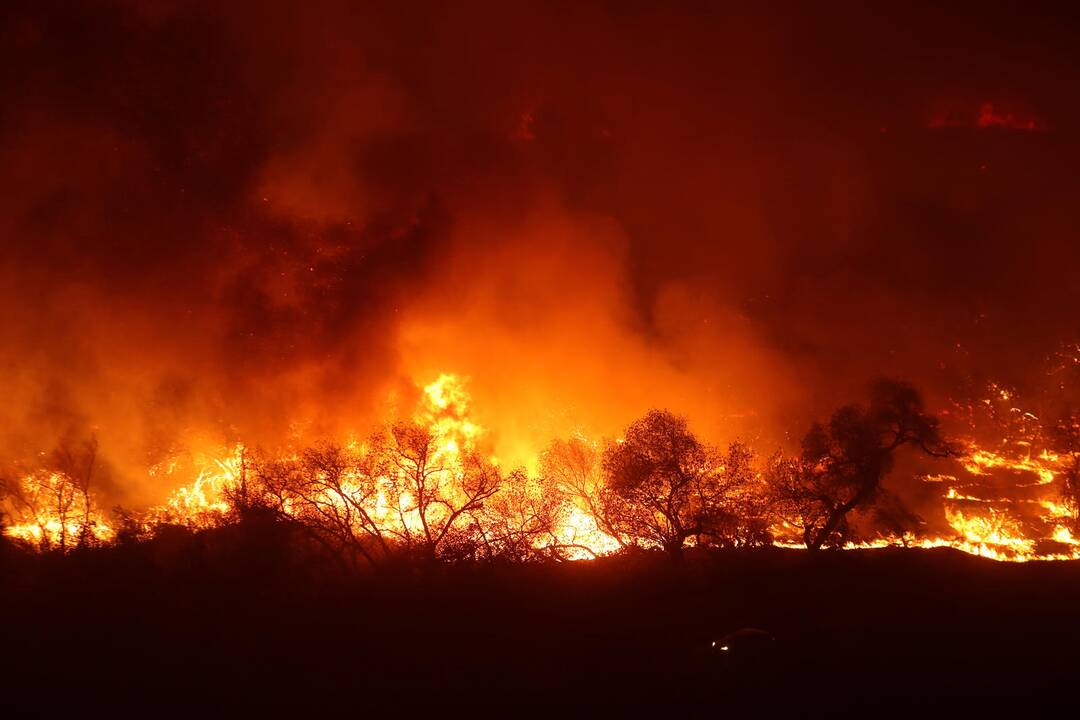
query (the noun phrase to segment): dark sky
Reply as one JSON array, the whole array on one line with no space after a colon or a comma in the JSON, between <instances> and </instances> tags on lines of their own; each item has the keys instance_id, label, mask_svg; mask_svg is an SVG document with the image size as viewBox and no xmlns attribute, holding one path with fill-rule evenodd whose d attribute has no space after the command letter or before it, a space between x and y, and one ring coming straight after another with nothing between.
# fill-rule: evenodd
<instances>
[{"instance_id":1,"label":"dark sky","mask_svg":"<svg viewBox=\"0 0 1080 720\"><path fill-rule=\"evenodd\" d=\"M910 378L938 404L970 377L1039 385L1046 355L1075 336L1078 289L1078 27L1066 4L585 2L354 3L350 2L11 2L0 8L0 210L1 442L10 458L28 458L66 435L96 432L121 476L147 464L190 433L268 442L295 432L339 433L372 422L393 390L400 395L446 371L469 376L479 418L514 457L573 427L610 434L651 405L682 411L707 435L780 442L881 374Z\"/></svg>"}]
</instances>

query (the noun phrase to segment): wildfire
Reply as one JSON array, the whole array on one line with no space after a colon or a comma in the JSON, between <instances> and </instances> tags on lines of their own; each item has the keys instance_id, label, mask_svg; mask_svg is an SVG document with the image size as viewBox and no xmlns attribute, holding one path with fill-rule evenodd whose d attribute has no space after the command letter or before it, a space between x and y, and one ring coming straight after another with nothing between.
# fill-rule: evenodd
<instances>
[{"instance_id":1,"label":"wildfire","mask_svg":"<svg viewBox=\"0 0 1080 720\"><path fill-rule=\"evenodd\" d=\"M930 542L949 545L973 554L1000 560L1065 559L1080 559L1079 543L1065 523L1070 511L1063 503L1051 497L1030 498L995 490L992 497L958 488L959 478L939 475L925 480L949 484L943 496L945 518L958 537L937 539ZM1030 441L1013 442L1014 452L986 450L971 442L967 453L959 458L959 464L975 481L988 479L999 473L1010 479L1011 490L1054 487L1062 470L1060 455L1048 450L1032 453ZM1059 546L1049 551L1040 550L1041 540ZM973 483L964 482L966 488Z\"/></svg>"},{"instance_id":2,"label":"wildfire","mask_svg":"<svg viewBox=\"0 0 1080 720\"><path fill-rule=\"evenodd\" d=\"M597 526L596 520L587 512L573 504L570 504L556 531L556 537L559 544L567 549L566 554L569 559L583 559L613 553L619 550L621 546L616 539L600 530Z\"/></svg>"},{"instance_id":3,"label":"wildfire","mask_svg":"<svg viewBox=\"0 0 1080 720\"><path fill-rule=\"evenodd\" d=\"M600 481L587 473L562 479L573 491L560 493L558 485L547 485L542 471L503 471L491 451L485 428L472 420L465 379L444 373L425 386L408 425L394 427L366 442L352 439L339 448L322 452L290 451L252 461L253 451L239 443L213 454L195 454L188 463L171 458L147 470L154 479L193 476L162 503L137 516L144 533L164 524L203 530L223 525L255 484L269 485L277 513L296 522L333 522L368 543L436 543L466 529L486 528L480 534L486 538L497 528L501 542L524 543L531 551L576 560L617 552L625 543L603 530L590 497ZM969 441L967 451L957 458L960 476L940 473L923 479L941 487L944 518L952 532L931 536L909 532L846 544L846 548L903 547L947 547L998 560L1080 558L1080 541L1073 533L1070 509L1048 490L1057 487L1063 459L1050 450L1033 451L1030 441L1021 440L992 451ZM8 500L15 523L6 528L6 534L42 550L112 542L118 532L97 510L90 490L59 472L23 476ZM779 519L768 529L777 546L800 547L799 530ZM574 441L581 458L597 458L601 444L579 435ZM1006 488L990 491L983 487L989 482L1036 490L1041 496L1025 497ZM295 484L274 486L283 477Z\"/></svg>"},{"instance_id":4,"label":"wildfire","mask_svg":"<svg viewBox=\"0 0 1080 720\"><path fill-rule=\"evenodd\" d=\"M1001 468L1021 472L1030 472L1038 477L1037 484L1049 484L1053 482L1059 469L1058 456L1046 449L1034 458L1029 455L1016 458L1009 458L1001 454L981 449L976 449L968 455L962 458L961 462L966 470L973 475L986 475L995 468Z\"/></svg>"},{"instance_id":5,"label":"wildfire","mask_svg":"<svg viewBox=\"0 0 1080 720\"><path fill-rule=\"evenodd\" d=\"M985 512L975 515L946 506L945 512L949 522L961 537L965 546L991 549L995 551L1022 557L1032 554L1034 542L1024 536L1023 530L1018 521L1005 513L989 507Z\"/></svg>"},{"instance_id":6,"label":"wildfire","mask_svg":"<svg viewBox=\"0 0 1080 720\"><path fill-rule=\"evenodd\" d=\"M429 525L447 521L451 504L469 505L459 481L467 474L466 465L480 458L496 468L499 461L486 450L485 429L469 417L471 399L462 378L444 373L425 387L411 420L430 435L433 452L424 470L424 492L442 492L447 496L432 507L425 507L414 486L402 491L404 476L417 470L405 464L381 469L383 473L374 478L369 492L361 489L366 480L351 470L342 474L334 491L327 489L312 500L337 517L367 517L373 525L368 530L396 538L418 536L427 531ZM220 525L233 507L228 496L245 480L247 450L242 444L222 452L222 457L203 457L199 461L196 480L174 491L164 504L150 509L145 516L145 528L164 523L200 529ZM548 534L537 537L532 544L537 551L559 548L562 556L572 560L593 557L619 550L619 542L599 529L594 518L568 498L550 511L557 521ZM353 439L344 450L357 459L372 451ZM297 501L285 501L280 508L286 516L302 514ZM155 468L151 474L171 476L177 467ZM363 497L363 502L353 507L353 498ZM325 471L315 480L327 482ZM483 508L473 508L478 514Z\"/></svg>"},{"instance_id":7,"label":"wildfire","mask_svg":"<svg viewBox=\"0 0 1080 720\"><path fill-rule=\"evenodd\" d=\"M9 502L17 522L5 528L6 534L43 550L56 549L63 551L77 547L106 543L114 539L116 532L94 507L93 497L86 486L82 486L68 475L58 472L41 472L23 476L9 492Z\"/></svg>"},{"instance_id":8,"label":"wildfire","mask_svg":"<svg viewBox=\"0 0 1080 720\"><path fill-rule=\"evenodd\" d=\"M190 485L181 487L174 491L164 504L150 509L145 520L149 526L164 524L182 525L194 528L208 528L220 523L230 510L227 494L239 480L244 470L244 460L245 446L238 444L220 457L201 456L197 461L198 475ZM156 475L163 471L164 475L171 475L176 469L175 463L165 468L152 468L150 474Z\"/></svg>"}]
</instances>

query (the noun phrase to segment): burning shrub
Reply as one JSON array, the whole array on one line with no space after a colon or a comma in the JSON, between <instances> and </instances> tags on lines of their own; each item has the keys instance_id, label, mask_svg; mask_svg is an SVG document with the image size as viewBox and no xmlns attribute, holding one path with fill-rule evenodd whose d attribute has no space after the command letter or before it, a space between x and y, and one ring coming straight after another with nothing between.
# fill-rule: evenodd
<instances>
[{"instance_id":1,"label":"burning shrub","mask_svg":"<svg viewBox=\"0 0 1080 720\"><path fill-rule=\"evenodd\" d=\"M703 443L689 430L685 419L666 411L653 410L631 425L622 440L608 446L602 458L605 480L610 491L603 496L604 512L610 525L621 535L637 543L659 546L677 556L691 537L699 543L711 541L726 545L737 544L754 536L742 522L746 508L739 502L752 496L755 479L751 464L752 453L745 445L734 443L726 455Z\"/></svg>"},{"instance_id":2,"label":"burning shrub","mask_svg":"<svg viewBox=\"0 0 1080 720\"><path fill-rule=\"evenodd\" d=\"M521 561L545 557L564 558L566 554L556 534L564 514L564 499L560 491L548 478L542 477L532 479L519 470L508 474L503 480L498 491L477 511L472 512L479 542L477 555L482 558Z\"/></svg>"},{"instance_id":3,"label":"burning shrub","mask_svg":"<svg viewBox=\"0 0 1080 720\"><path fill-rule=\"evenodd\" d=\"M384 459L369 452L330 444L318 447L309 448L294 456L282 459L270 459L257 465L253 502L258 502L274 510L280 518L293 522L304 528L324 546L354 563L361 558L372 564L389 551L387 537L373 514L378 509L379 485L383 473Z\"/></svg>"},{"instance_id":4,"label":"burning shrub","mask_svg":"<svg viewBox=\"0 0 1080 720\"><path fill-rule=\"evenodd\" d=\"M111 541L116 533L99 511L91 487L97 461L97 442L91 438L75 448L66 443L56 448L49 459L49 466L26 474L15 482L0 481L0 507L12 522L5 530L9 536L44 551L56 549L62 552L78 547L96 546Z\"/></svg>"}]
</instances>

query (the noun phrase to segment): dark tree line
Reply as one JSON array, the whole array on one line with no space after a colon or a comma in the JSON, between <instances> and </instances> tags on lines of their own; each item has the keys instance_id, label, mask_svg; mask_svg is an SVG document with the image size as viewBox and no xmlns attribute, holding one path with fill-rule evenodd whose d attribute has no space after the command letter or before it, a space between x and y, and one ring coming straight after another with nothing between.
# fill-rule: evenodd
<instances>
[{"instance_id":1,"label":"dark tree line","mask_svg":"<svg viewBox=\"0 0 1080 720\"><path fill-rule=\"evenodd\" d=\"M801 454L789 457L778 455L759 465L748 445L736 441L723 449L706 444L691 431L684 417L654 409L630 425L620 439L599 444L579 437L553 442L542 456L538 476L503 469L472 448L446 453L431 430L415 423L398 423L357 446L323 444L282 458L246 453L225 493L230 510L220 521L229 522L258 517L288 524L347 567L378 566L393 558L410 557L427 561L564 559L597 552L598 537L604 550L659 549L677 558L687 546L733 548L769 544L796 529L809 550L840 546L852 538L851 516L871 509L899 534L905 522L917 519L882 487L900 449L910 447L935 457L952 453L916 391L908 384L883 380L873 386L867 403L840 407L825 424L814 424L803 438ZM35 504L50 503L63 520L51 534L41 527L42 549L88 543L93 525L89 488L97 447L89 444L77 453L58 453L54 469L38 485L5 483L7 514L13 518L46 517ZM121 539L144 537L155 532L130 514L117 516Z\"/></svg>"}]
</instances>

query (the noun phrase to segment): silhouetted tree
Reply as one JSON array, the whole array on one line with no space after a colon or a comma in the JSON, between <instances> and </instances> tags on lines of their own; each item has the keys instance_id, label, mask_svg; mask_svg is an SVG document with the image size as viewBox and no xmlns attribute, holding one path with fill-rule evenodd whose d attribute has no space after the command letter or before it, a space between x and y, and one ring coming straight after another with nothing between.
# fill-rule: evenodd
<instances>
[{"instance_id":1,"label":"silhouetted tree","mask_svg":"<svg viewBox=\"0 0 1080 720\"><path fill-rule=\"evenodd\" d=\"M730 523L736 510L732 502L733 491L747 480L748 456L744 456L742 446L734 446L728 457L704 444L689 430L685 419L664 410L653 410L629 426L623 439L608 446L604 451L602 464L609 493L603 496L605 506L602 512L622 535L658 545L673 555L680 555L688 538L706 538L710 532L722 533L724 524Z\"/></svg>"},{"instance_id":2,"label":"silhouetted tree","mask_svg":"<svg viewBox=\"0 0 1080 720\"><path fill-rule=\"evenodd\" d=\"M77 539L82 535L82 520L84 513L79 504L82 497L78 484L65 474L53 471L41 470L24 476L21 481L9 484L7 495L15 525L34 528L33 532L39 550L45 551L56 548L64 552L70 548L72 536Z\"/></svg>"},{"instance_id":3,"label":"silhouetted tree","mask_svg":"<svg viewBox=\"0 0 1080 720\"><path fill-rule=\"evenodd\" d=\"M238 483L232 494L249 508L257 505L272 508L281 518L298 524L323 546L355 565L359 558L373 565L390 552L386 533L372 513L377 504L381 481L387 470L386 459L376 451L351 449L329 444L306 449L292 458L257 463L255 487L248 487L246 483Z\"/></svg>"},{"instance_id":4,"label":"silhouetted tree","mask_svg":"<svg viewBox=\"0 0 1080 720\"><path fill-rule=\"evenodd\" d=\"M723 547L745 547L766 545L772 542L770 527L773 521L770 501L754 463L754 453L745 443L735 442L730 444L726 453L719 456L720 466L720 492L716 493L705 507L701 532L697 539L699 545L709 545Z\"/></svg>"},{"instance_id":5,"label":"silhouetted tree","mask_svg":"<svg viewBox=\"0 0 1080 720\"><path fill-rule=\"evenodd\" d=\"M923 518L912 510L895 494L882 489L870 513L870 520L876 532L888 538L899 538L902 544L907 545L910 535L921 527L925 522Z\"/></svg>"},{"instance_id":6,"label":"silhouetted tree","mask_svg":"<svg viewBox=\"0 0 1080 720\"><path fill-rule=\"evenodd\" d=\"M29 531L21 534L24 540L34 539L40 550L57 549L66 551L76 546L84 546L97 542L95 532L99 521L91 489L96 467L97 453L97 440L92 437L80 444L66 439L49 455L44 467L24 475L18 480L5 482L2 494L6 511L15 525Z\"/></svg>"},{"instance_id":7,"label":"silhouetted tree","mask_svg":"<svg viewBox=\"0 0 1080 720\"><path fill-rule=\"evenodd\" d=\"M478 509L469 511L479 543L478 556L488 559L524 561L543 556L558 555L559 542L555 532L561 508L561 498L558 490L546 477L530 478L521 470L515 470L503 478L498 491Z\"/></svg>"},{"instance_id":8,"label":"silhouetted tree","mask_svg":"<svg viewBox=\"0 0 1080 720\"><path fill-rule=\"evenodd\" d=\"M263 518L273 514L275 509L272 502L267 498L264 489L260 488L256 477L251 477L254 466L252 454L247 448L241 448L238 454L233 481L223 485L221 491L229 505L232 515L231 520L242 522L256 517Z\"/></svg>"},{"instance_id":9,"label":"silhouetted tree","mask_svg":"<svg viewBox=\"0 0 1080 720\"><path fill-rule=\"evenodd\" d=\"M451 459L444 457L431 430L414 423L397 423L380 444L389 466L387 501L389 512L397 521L386 524L387 530L400 544L423 557L431 559L442 557L451 559L473 554L478 538L473 515L499 490L503 480L498 467L473 450L462 450Z\"/></svg>"},{"instance_id":10,"label":"silhouetted tree","mask_svg":"<svg viewBox=\"0 0 1080 720\"><path fill-rule=\"evenodd\" d=\"M626 548L629 541L617 522L619 503L612 490L605 481L601 464L603 454L597 445L581 437L573 437L566 440L554 440L540 457L540 474L553 489L565 496L568 502L572 503L591 517L598 530L613 538L621 548Z\"/></svg>"},{"instance_id":11,"label":"silhouetted tree","mask_svg":"<svg viewBox=\"0 0 1080 720\"><path fill-rule=\"evenodd\" d=\"M872 386L868 405L847 405L837 410L827 425L814 424L803 439L801 456L797 459L775 459L769 473L772 493L788 520L801 527L806 547L815 550L827 545L842 545L849 533L848 522L851 511L870 506L883 495L882 482L893 466L895 451L905 445L913 446L932 456L945 457L953 451L942 439L936 418L926 412L919 392L908 384L893 380L880 380Z\"/></svg>"},{"instance_id":12,"label":"silhouetted tree","mask_svg":"<svg viewBox=\"0 0 1080 720\"><path fill-rule=\"evenodd\" d=\"M93 532L96 520L93 516L94 506L91 496L91 484L97 463L98 445L96 437L92 436L74 448L72 442L63 442L53 451L52 465L73 487L73 492L78 494L77 503L80 516L77 521L77 534L76 541L79 546L87 546L94 538ZM61 550L65 549L66 531L61 529ZM61 528L65 528L65 523L61 523Z\"/></svg>"},{"instance_id":13,"label":"silhouetted tree","mask_svg":"<svg viewBox=\"0 0 1080 720\"><path fill-rule=\"evenodd\" d=\"M128 509L116 504L112 510L113 524L116 534L115 539L117 544L128 545L144 541L152 535L152 529L144 520L142 514Z\"/></svg>"}]
</instances>

